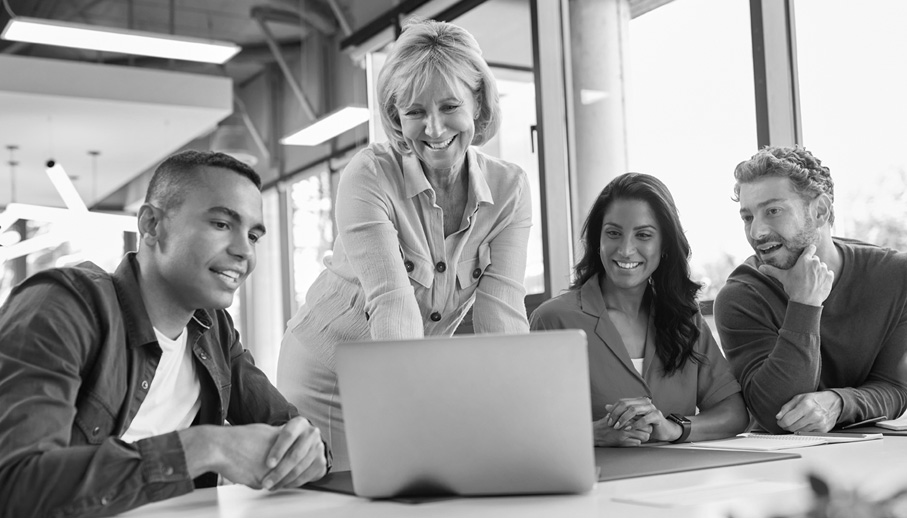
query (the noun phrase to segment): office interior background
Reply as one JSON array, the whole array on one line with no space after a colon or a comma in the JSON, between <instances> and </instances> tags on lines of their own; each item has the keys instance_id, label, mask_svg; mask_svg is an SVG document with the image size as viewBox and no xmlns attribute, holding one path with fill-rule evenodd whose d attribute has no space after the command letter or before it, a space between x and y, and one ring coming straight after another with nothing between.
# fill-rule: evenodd
<instances>
[{"instance_id":1,"label":"office interior background","mask_svg":"<svg viewBox=\"0 0 907 518\"><path fill-rule=\"evenodd\" d=\"M258 268L237 294L230 312L263 371L273 376L286 321L304 301L307 288L321 270L336 233L332 208L338 179L350 157L370 142L385 140L375 111L374 80L402 23L411 16L447 20L462 26L476 37L499 82L504 121L500 134L482 149L521 166L532 178L534 220L526 279L528 310L568 287L579 233L591 201L612 177L630 170L659 176L674 193L693 251L691 263L705 311L731 270L750 254L732 192L734 166L765 145L803 144L830 167L836 184L836 234L907 251L907 32L907 3L897 0L456 0L8 0L0 13L0 28L17 17L232 42L242 49L226 63L216 64L0 40L0 300L2 304L15 284L38 270L90 260L111 271L138 239L128 228L156 164L179 149L221 149L249 162L262 177L267 236L258 246ZM369 119L318 145L287 145L280 141L347 106L367 107ZM48 159L63 167L77 193L67 202L46 172Z\"/></svg>"}]
</instances>

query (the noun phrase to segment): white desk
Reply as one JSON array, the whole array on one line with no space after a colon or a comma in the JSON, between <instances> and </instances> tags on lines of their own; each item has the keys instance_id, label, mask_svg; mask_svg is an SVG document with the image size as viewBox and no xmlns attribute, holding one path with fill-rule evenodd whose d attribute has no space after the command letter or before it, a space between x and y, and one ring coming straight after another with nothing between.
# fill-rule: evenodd
<instances>
[{"instance_id":1,"label":"white desk","mask_svg":"<svg viewBox=\"0 0 907 518\"><path fill-rule=\"evenodd\" d=\"M198 491L178 498L145 506L123 515L130 518L175 517L211 518L304 517L356 518L457 517L535 518L564 517L617 517L726 518L732 511L735 518L767 518L773 514L801 512L811 505L811 493L806 482L806 474L813 471L838 488L859 488L863 495L886 496L898 488L907 488L907 437L888 436L881 440L844 444L824 445L784 451L800 453L802 458L628 479L598 483L590 493L582 495L482 498L463 498L415 504L368 500L341 494L303 490L288 490L272 493L254 490L241 486L226 486ZM700 495L699 503L669 508L621 502L614 500L652 492L661 492L684 489L686 495ZM705 497L702 489L711 487ZM767 490L754 492L750 487Z\"/></svg>"}]
</instances>

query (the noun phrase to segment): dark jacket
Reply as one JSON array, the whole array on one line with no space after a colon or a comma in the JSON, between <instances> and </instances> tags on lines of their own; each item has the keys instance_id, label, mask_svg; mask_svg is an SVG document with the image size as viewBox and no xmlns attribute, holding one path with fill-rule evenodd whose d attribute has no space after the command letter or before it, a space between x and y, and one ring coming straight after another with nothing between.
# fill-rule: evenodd
<instances>
[{"instance_id":1,"label":"dark jacket","mask_svg":"<svg viewBox=\"0 0 907 518\"><path fill-rule=\"evenodd\" d=\"M215 485L216 474L205 474L194 481L189 478L184 452L176 431L127 444L117 438L127 430L146 395L162 353L139 292L135 254L128 254L112 276L91 263L39 272L16 287L0 311L0 517L109 515L192 491L193 487ZM223 310L197 310L187 326L188 338L201 384L201 406L194 424L283 424L298 414L295 408L284 399L255 365L249 352L244 350L229 315Z\"/></svg>"}]
</instances>

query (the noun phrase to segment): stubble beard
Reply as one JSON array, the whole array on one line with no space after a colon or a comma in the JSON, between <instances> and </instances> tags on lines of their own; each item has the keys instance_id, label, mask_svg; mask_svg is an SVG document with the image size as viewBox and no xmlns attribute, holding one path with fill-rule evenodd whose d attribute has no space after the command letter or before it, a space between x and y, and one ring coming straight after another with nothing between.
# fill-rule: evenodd
<instances>
[{"instance_id":1,"label":"stubble beard","mask_svg":"<svg viewBox=\"0 0 907 518\"><path fill-rule=\"evenodd\" d=\"M783 270L789 270L796 264L806 247L818 242L818 233L817 226L814 220L810 218L805 223L803 227L791 239L779 239L782 243L782 248L788 250L789 254L783 257L773 257L763 261L763 263Z\"/></svg>"}]
</instances>

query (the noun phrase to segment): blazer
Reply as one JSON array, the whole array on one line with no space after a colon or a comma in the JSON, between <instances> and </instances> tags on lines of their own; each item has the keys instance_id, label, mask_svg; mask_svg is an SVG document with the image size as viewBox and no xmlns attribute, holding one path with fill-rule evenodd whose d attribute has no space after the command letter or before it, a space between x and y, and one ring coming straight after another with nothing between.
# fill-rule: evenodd
<instances>
[{"instance_id":1,"label":"blazer","mask_svg":"<svg viewBox=\"0 0 907 518\"><path fill-rule=\"evenodd\" d=\"M740 387L707 324L698 313L694 319L701 333L693 349L704 356L706 361L699 363L689 361L680 369L669 376L665 376L662 362L655 353L655 330L653 320L650 315L642 376L637 372L618 332L608 315L597 274L577 290L569 290L539 306L530 317L530 327L534 330L559 329L580 329L587 333L593 420L599 420L607 414L605 405L614 403L619 399L648 396L663 414L695 415L698 409L704 410L741 391Z\"/></svg>"}]
</instances>

